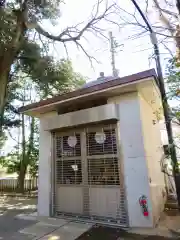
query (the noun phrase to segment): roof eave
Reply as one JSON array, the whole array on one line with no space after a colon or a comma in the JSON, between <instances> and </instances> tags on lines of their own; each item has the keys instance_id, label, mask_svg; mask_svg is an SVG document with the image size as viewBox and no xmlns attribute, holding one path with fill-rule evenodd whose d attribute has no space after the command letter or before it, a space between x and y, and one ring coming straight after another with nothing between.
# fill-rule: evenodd
<instances>
[{"instance_id":1,"label":"roof eave","mask_svg":"<svg viewBox=\"0 0 180 240\"><path fill-rule=\"evenodd\" d=\"M122 87L124 87L131 84L134 84L143 80L150 77L154 78L156 81L157 77L156 73L154 69L151 69L146 71L121 78L118 78L115 80L103 83L93 86L86 88L79 89L75 91L65 94L61 95L45 100L25 106L19 108L19 112L24 113L31 112L42 108L47 106L61 104L59 103L71 101L76 99L81 98L92 95L93 94L98 94L99 92L106 91L111 88Z\"/></svg>"}]
</instances>

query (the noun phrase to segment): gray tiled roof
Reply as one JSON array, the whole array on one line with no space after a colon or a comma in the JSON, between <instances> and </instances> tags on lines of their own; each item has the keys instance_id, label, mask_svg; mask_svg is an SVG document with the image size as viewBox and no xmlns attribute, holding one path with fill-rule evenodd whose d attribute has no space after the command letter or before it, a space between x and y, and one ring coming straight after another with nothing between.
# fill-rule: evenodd
<instances>
[{"instance_id":1,"label":"gray tiled roof","mask_svg":"<svg viewBox=\"0 0 180 240\"><path fill-rule=\"evenodd\" d=\"M87 88L93 86L98 85L102 83L118 79L119 77L108 76L106 77L100 77L96 80L85 83L82 87L83 88Z\"/></svg>"}]
</instances>

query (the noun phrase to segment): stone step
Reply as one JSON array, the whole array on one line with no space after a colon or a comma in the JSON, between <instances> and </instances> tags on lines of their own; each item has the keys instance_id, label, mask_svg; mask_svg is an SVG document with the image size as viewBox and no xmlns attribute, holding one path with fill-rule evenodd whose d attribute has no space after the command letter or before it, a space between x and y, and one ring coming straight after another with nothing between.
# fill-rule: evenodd
<instances>
[{"instance_id":1,"label":"stone step","mask_svg":"<svg viewBox=\"0 0 180 240\"><path fill-rule=\"evenodd\" d=\"M177 201L167 201L165 205L165 208L174 209L178 209L178 205Z\"/></svg>"},{"instance_id":2,"label":"stone step","mask_svg":"<svg viewBox=\"0 0 180 240\"><path fill-rule=\"evenodd\" d=\"M177 203L177 200L175 199L167 199L167 201L166 202L171 204L172 203Z\"/></svg>"},{"instance_id":3,"label":"stone step","mask_svg":"<svg viewBox=\"0 0 180 240\"><path fill-rule=\"evenodd\" d=\"M169 194L167 198L167 201L165 205L165 208L172 209L178 209L177 199L176 194L172 194L174 193L170 194Z\"/></svg>"},{"instance_id":4,"label":"stone step","mask_svg":"<svg viewBox=\"0 0 180 240\"><path fill-rule=\"evenodd\" d=\"M175 200L176 202L177 198L175 194L170 194L167 196L167 200Z\"/></svg>"}]
</instances>

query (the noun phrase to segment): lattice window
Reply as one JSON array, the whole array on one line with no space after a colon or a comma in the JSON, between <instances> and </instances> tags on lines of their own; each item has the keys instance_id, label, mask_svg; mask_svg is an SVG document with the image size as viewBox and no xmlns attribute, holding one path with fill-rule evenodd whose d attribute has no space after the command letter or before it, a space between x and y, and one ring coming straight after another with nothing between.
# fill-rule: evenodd
<instances>
[{"instance_id":1,"label":"lattice window","mask_svg":"<svg viewBox=\"0 0 180 240\"><path fill-rule=\"evenodd\" d=\"M112 158L114 159L88 159L88 180L90 185L119 185L119 179L118 162L117 158Z\"/></svg>"},{"instance_id":2,"label":"lattice window","mask_svg":"<svg viewBox=\"0 0 180 240\"><path fill-rule=\"evenodd\" d=\"M60 184L80 184L82 181L82 175L81 164L81 160L60 160L56 162L56 173L57 183Z\"/></svg>"},{"instance_id":3,"label":"lattice window","mask_svg":"<svg viewBox=\"0 0 180 240\"><path fill-rule=\"evenodd\" d=\"M87 135L87 143L86 141L87 147L87 154L88 156L97 155L112 154L116 154L117 152L116 138L115 129L111 129L107 130L101 129L101 131L95 132L88 132Z\"/></svg>"},{"instance_id":4,"label":"lattice window","mask_svg":"<svg viewBox=\"0 0 180 240\"><path fill-rule=\"evenodd\" d=\"M65 157L81 156L81 149L80 138L80 134L73 134L75 135L60 136L56 136L56 155L58 158Z\"/></svg>"}]
</instances>

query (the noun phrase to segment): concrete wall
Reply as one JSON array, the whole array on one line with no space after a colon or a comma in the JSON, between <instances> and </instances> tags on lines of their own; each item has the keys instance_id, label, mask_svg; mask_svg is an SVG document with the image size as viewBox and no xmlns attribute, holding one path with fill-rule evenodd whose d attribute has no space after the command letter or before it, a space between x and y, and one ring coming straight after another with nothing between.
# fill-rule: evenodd
<instances>
[{"instance_id":1,"label":"concrete wall","mask_svg":"<svg viewBox=\"0 0 180 240\"><path fill-rule=\"evenodd\" d=\"M155 101L151 101L151 97L146 94L146 96L142 95L140 91L139 97L141 113L141 119L143 130L144 145L147 164L148 165L149 179L153 211L153 219L155 224L158 221L161 213L163 211L166 198L165 183L164 173L161 172L160 162L164 154L163 150L163 146L161 141L161 137L160 126L155 113L159 107ZM158 98L158 96L153 96Z\"/></svg>"},{"instance_id":2,"label":"concrete wall","mask_svg":"<svg viewBox=\"0 0 180 240\"><path fill-rule=\"evenodd\" d=\"M55 116L53 114L52 118L51 116L46 117L46 120L44 117L44 129L47 130L51 130L60 128L76 126L82 124L90 124L95 122L99 122L104 120L117 119L117 112L116 105L114 104L107 104L105 105L96 107L77 111L64 114Z\"/></svg>"},{"instance_id":3,"label":"concrete wall","mask_svg":"<svg viewBox=\"0 0 180 240\"><path fill-rule=\"evenodd\" d=\"M51 133L47 131L44 131L44 123L43 119L40 119L40 134L39 147L40 145L39 154L39 161L38 186L38 215L43 216L49 216L50 214L50 205L51 177L51 151L52 153L51 145L52 147L51 140Z\"/></svg>"},{"instance_id":4,"label":"concrete wall","mask_svg":"<svg viewBox=\"0 0 180 240\"><path fill-rule=\"evenodd\" d=\"M120 139L124 169L124 178L125 189L127 197L127 206L129 218L129 223L130 227L153 227L152 210L151 193L149 183L148 171L145 152L142 126L140 118L140 105L139 98L137 93L130 93L122 96L109 99L109 102L117 102L119 110L120 128ZM146 196L148 200L148 204L150 213L149 217L144 217L142 213L141 208L139 204L139 199L142 195Z\"/></svg>"},{"instance_id":5,"label":"concrete wall","mask_svg":"<svg viewBox=\"0 0 180 240\"><path fill-rule=\"evenodd\" d=\"M155 143L149 149L148 134L150 132L149 123L149 119L147 124L143 125L142 122L146 120L144 114L142 114L145 104L136 92L133 93L125 94L118 97L109 98L108 103L116 103L117 107L118 117L120 120L118 125L120 138L124 177L124 181L127 198L127 207L129 218L129 223L130 227L152 227L154 216L157 216L157 206L155 202L155 197L161 197L159 190L159 187L155 188L150 185L150 181L157 183L159 171L158 167L155 176L151 176L153 172L153 164L149 163L160 156L158 154L154 155L152 153L156 147ZM42 216L49 216L50 211L51 171L51 135L49 131L44 131L45 127L45 122L47 118L51 119L51 114L41 116L40 123L40 145L39 168L39 182L38 205L38 214ZM149 217L144 217L139 204L139 198L144 194L148 200L149 211L150 213ZM159 199L156 198L156 202L159 202ZM53 113L54 117L58 115ZM148 167L151 169L148 172Z\"/></svg>"}]
</instances>

